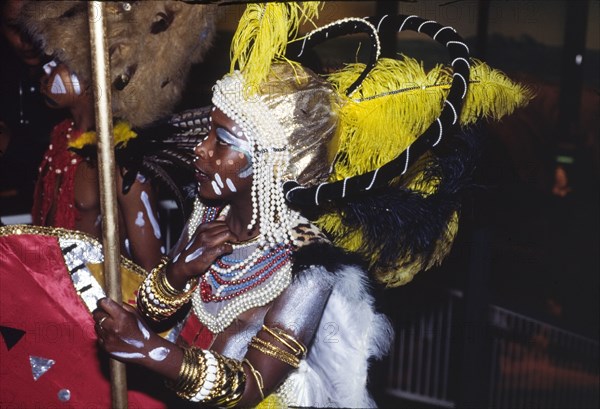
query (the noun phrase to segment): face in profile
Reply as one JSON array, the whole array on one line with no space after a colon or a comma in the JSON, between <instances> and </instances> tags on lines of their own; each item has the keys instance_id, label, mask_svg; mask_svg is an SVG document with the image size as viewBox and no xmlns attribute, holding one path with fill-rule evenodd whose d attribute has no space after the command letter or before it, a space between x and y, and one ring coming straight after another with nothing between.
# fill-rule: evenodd
<instances>
[{"instance_id":1,"label":"face in profile","mask_svg":"<svg viewBox=\"0 0 600 409\"><path fill-rule=\"evenodd\" d=\"M52 108L69 108L73 107L85 97L85 92L79 79L75 73L70 71L66 65L52 61L44 65L44 70L45 74L41 80L41 91L45 98L46 104Z\"/></svg>"},{"instance_id":2,"label":"face in profile","mask_svg":"<svg viewBox=\"0 0 600 409\"><path fill-rule=\"evenodd\" d=\"M195 151L197 158L195 162L199 196L204 199L215 200L228 200L244 193L249 193L252 185L252 146L248 141L241 127L217 108L213 108L211 116L211 124L210 131L206 139L196 146Z\"/></svg>"},{"instance_id":3,"label":"face in profile","mask_svg":"<svg viewBox=\"0 0 600 409\"><path fill-rule=\"evenodd\" d=\"M41 64L42 60L42 54L33 43L32 39L15 23L23 5L23 0L6 0L0 7L0 32L6 39L8 43L14 51L17 56L21 61L30 66L37 66Z\"/></svg>"}]
</instances>

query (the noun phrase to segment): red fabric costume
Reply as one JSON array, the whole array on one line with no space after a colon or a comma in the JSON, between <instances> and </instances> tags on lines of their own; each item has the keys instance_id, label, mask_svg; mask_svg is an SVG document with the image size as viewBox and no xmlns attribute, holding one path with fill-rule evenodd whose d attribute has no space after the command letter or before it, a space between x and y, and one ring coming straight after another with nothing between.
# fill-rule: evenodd
<instances>
[{"instance_id":1,"label":"red fabric costume","mask_svg":"<svg viewBox=\"0 0 600 409\"><path fill-rule=\"evenodd\" d=\"M0 380L0 408L110 408L111 402L107 355L99 350L92 317L75 289L62 252L56 237L34 234L0 235ZM129 409L165 408L171 396L159 396L158 393L166 393L162 379L147 372L139 372L135 366L128 366ZM47 370L36 373L34 365L52 362Z\"/></svg>"},{"instance_id":2,"label":"red fabric costume","mask_svg":"<svg viewBox=\"0 0 600 409\"><path fill-rule=\"evenodd\" d=\"M81 135L81 131L73 130L73 121L65 120L55 126L51 134L50 144L45 154L39 169L39 176L35 187L33 208L32 212L33 224L45 226L50 225L48 218L51 210L55 209L52 226L70 229L74 229L78 213L74 203L74 178L78 166L83 160L80 156L68 150L68 142L76 139Z\"/></svg>"}]
</instances>

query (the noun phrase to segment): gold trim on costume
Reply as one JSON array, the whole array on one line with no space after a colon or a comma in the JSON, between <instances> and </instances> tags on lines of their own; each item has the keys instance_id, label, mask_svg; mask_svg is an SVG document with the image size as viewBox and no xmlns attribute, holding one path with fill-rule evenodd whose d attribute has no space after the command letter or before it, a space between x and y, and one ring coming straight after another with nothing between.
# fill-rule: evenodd
<instances>
[{"instance_id":1,"label":"gold trim on costume","mask_svg":"<svg viewBox=\"0 0 600 409\"><path fill-rule=\"evenodd\" d=\"M27 225L16 225L0 226L0 237L12 235L37 235L53 237L65 239L73 239L91 243L96 246L103 246L95 237L83 232L61 228L54 227ZM121 255L120 260L120 264L127 269L145 278L148 272L131 260Z\"/></svg>"}]
</instances>

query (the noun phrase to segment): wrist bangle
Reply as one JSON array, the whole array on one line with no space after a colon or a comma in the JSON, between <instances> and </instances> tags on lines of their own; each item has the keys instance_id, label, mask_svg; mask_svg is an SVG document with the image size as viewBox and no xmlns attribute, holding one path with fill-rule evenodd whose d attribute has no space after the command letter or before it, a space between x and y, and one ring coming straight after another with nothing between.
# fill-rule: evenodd
<instances>
[{"instance_id":1,"label":"wrist bangle","mask_svg":"<svg viewBox=\"0 0 600 409\"><path fill-rule=\"evenodd\" d=\"M140 310L146 315L156 321L160 321L171 316L184 305L189 302L199 280L195 279L189 280L184 291L177 290L171 286L166 277L166 268L169 258L163 257L158 265L152 270L144 280L138 291L138 305Z\"/></svg>"}]
</instances>

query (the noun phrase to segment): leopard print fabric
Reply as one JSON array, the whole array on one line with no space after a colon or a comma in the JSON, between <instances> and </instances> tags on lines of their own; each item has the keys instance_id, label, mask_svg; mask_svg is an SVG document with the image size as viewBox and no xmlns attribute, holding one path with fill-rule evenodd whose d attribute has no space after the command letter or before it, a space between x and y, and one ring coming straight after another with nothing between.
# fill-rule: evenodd
<instances>
[{"instance_id":1,"label":"leopard print fabric","mask_svg":"<svg viewBox=\"0 0 600 409\"><path fill-rule=\"evenodd\" d=\"M303 218L292 230L293 245L297 249L306 245L316 243L330 243L329 239L325 235L320 229L311 223L306 219Z\"/></svg>"}]
</instances>

